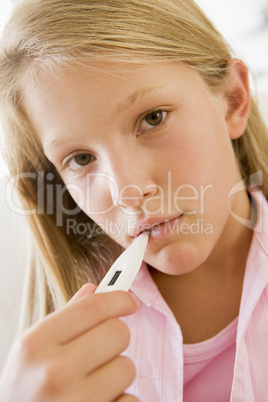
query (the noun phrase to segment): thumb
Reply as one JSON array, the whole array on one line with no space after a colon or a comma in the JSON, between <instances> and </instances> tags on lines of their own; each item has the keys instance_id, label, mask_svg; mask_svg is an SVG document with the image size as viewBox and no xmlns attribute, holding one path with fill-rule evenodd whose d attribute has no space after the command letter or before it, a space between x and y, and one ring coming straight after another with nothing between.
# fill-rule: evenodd
<instances>
[{"instance_id":1,"label":"thumb","mask_svg":"<svg viewBox=\"0 0 268 402\"><path fill-rule=\"evenodd\" d=\"M95 285L91 283L86 283L88 284L83 285L81 289L70 299L68 303L71 303L89 294L93 294L96 288L96 286Z\"/></svg>"}]
</instances>

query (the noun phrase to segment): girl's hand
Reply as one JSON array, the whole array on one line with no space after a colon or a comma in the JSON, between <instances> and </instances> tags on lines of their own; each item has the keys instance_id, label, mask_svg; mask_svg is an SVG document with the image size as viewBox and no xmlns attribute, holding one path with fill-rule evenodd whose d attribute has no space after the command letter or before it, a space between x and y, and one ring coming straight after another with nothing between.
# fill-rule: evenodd
<instances>
[{"instance_id":1,"label":"girl's hand","mask_svg":"<svg viewBox=\"0 0 268 402\"><path fill-rule=\"evenodd\" d=\"M127 402L138 401L132 396L124 394L124 390L130 385L136 373L133 364L128 358L119 356L128 346L130 336L127 326L117 318L134 313L139 309L137 300L130 293L119 291L94 295L89 293L94 291L95 287L89 284L84 286L66 306L33 326L19 340L15 341L2 374L0 384L0 402L53 402L114 401Z\"/></svg>"}]
</instances>

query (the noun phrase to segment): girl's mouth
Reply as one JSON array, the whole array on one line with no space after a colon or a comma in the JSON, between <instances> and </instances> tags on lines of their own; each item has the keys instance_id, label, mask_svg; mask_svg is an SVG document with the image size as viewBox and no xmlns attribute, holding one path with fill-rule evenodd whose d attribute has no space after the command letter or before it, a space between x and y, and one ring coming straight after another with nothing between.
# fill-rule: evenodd
<instances>
[{"instance_id":1,"label":"girl's mouth","mask_svg":"<svg viewBox=\"0 0 268 402\"><path fill-rule=\"evenodd\" d=\"M166 236L175 232L176 232L176 228L178 227L180 217L177 217L170 220L162 222L151 227L150 234L150 239L160 239L166 237Z\"/></svg>"},{"instance_id":2,"label":"girl's mouth","mask_svg":"<svg viewBox=\"0 0 268 402\"><path fill-rule=\"evenodd\" d=\"M155 239L160 239L175 232L177 228L182 217L182 214L170 217L153 218L149 218L143 221L137 223L132 233L131 232L132 237L136 237L142 232L146 230L150 231L150 240Z\"/></svg>"}]
</instances>

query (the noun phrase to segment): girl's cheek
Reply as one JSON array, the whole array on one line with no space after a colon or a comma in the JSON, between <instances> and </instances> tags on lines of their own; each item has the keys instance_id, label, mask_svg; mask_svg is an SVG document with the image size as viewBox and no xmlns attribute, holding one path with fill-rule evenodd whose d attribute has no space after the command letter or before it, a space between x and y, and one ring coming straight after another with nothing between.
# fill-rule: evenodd
<instances>
[{"instance_id":1,"label":"girl's cheek","mask_svg":"<svg viewBox=\"0 0 268 402\"><path fill-rule=\"evenodd\" d=\"M112 211L115 207L113 201L112 193L115 192L115 189L111 189L111 183L108 182L108 178L104 177L97 178L92 183L92 178L88 177L86 181L87 183L82 185L76 184L78 183L67 184L67 188L71 196L79 207L91 218L96 221L101 219Z\"/></svg>"}]
</instances>

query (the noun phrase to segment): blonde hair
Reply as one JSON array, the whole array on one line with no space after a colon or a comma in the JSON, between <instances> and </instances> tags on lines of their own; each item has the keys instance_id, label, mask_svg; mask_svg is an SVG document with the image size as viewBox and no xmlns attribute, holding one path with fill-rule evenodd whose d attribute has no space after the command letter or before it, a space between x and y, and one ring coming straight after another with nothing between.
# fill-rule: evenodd
<instances>
[{"instance_id":1,"label":"blonde hair","mask_svg":"<svg viewBox=\"0 0 268 402\"><path fill-rule=\"evenodd\" d=\"M39 71L48 74L56 73L59 67L69 65L78 67L91 60L106 60L127 63L155 63L178 62L183 63L198 71L210 88L217 89L227 77L229 63L232 56L230 49L222 37L196 4L190 0L79 0L28 0L22 2L15 10L3 34L0 52L0 104L5 135L5 153L11 176L22 174L17 186L25 209L40 208L40 181L44 193L42 211L29 216L33 234L34 250L29 278L29 294L28 325L38 316L43 316L64 304L78 289L84 282L90 280L97 283L112 259L119 251L114 242L97 230L91 240L82 235L67 234L66 225L69 215L65 211L75 211L72 217L78 223L87 223L95 230L94 222L78 209L67 192L59 175L52 164L45 158L40 145L32 133L21 106L21 98L25 81L29 75ZM268 198L268 168L266 151L268 147L267 131L253 99L252 106L247 128L243 136L232 143L239 162L243 178L249 183L251 174L261 170L263 175L263 192ZM53 211L46 194L48 185L61 189L64 208L60 225L57 221L57 214L62 206L54 198ZM30 172L31 176L23 175Z\"/></svg>"}]
</instances>

